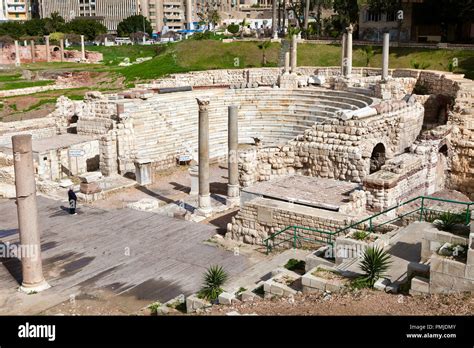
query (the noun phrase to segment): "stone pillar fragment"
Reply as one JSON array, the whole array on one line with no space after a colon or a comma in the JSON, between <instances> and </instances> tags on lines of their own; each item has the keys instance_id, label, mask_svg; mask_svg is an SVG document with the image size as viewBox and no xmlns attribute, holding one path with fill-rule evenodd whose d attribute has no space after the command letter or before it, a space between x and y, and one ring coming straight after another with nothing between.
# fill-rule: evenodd
<instances>
[{"instance_id":1,"label":"stone pillar fragment","mask_svg":"<svg viewBox=\"0 0 474 348\"><path fill-rule=\"evenodd\" d=\"M238 168L238 107L234 105L230 105L228 109L228 176L229 180L228 185L228 199L227 203L230 205L234 205L238 203L240 194L239 182L238 177L239 177Z\"/></svg>"},{"instance_id":2,"label":"stone pillar fragment","mask_svg":"<svg viewBox=\"0 0 474 348\"><path fill-rule=\"evenodd\" d=\"M291 67L291 73L296 73L297 61L297 36L295 35L292 36L291 51L290 61Z\"/></svg>"},{"instance_id":3,"label":"stone pillar fragment","mask_svg":"<svg viewBox=\"0 0 474 348\"><path fill-rule=\"evenodd\" d=\"M45 40L46 54L46 61L49 62L51 61L50 54L50 45L49 36L45 36Z\"/></svg>"},{"instance_id":4,"label":"stone pillar fragment","mask_svg":"<svg viewBox=\"0 0 474 348\"><path fill-rule=\"evenodd\" d=\"M350 77L352 73L352 62L353 38L353 27L351 23L347 29L347 33L346 52L346 71L345 75L346 77Z\"/></svg>"},{"instance_id":5,"label":"stone pillar fragment","mask_svg":"<svg viewBox=\"0 0 474 348\"><path fill-rule=\"evenodd\" d=\"M64 40L62 39L60 39L60 61L63 62L64 60Z\"/></svg>"},{"instance_id":6,"label":"stone pillar fragment","mask_svg":"<svg viewBox=\"0 0 474 348\"><path fill-rule=\"evenodd\" d=\"M38 217L36 197L36 190L32 146L32 136L28 134L12 136L12 140L14 159L14 165L16 196L16 200L18 216L18 222L20 237L20 242L19 257L22 263L22 284L19 290L28 293L42 291L50 287L44 278L42 268L40 236L38 225Z\"/></svg>"},{"instance_id":7,"label":"stone pillar fragment","mask_svg":"<svg viewBox=\"0 0 474 348\"><path fill-rule=\"evenodd\" d=\"M35 63L36 59L35 47L35 43L34 40L32 40L30 41L31 49L31 59L32 63Z\"/></svg>"},{"instance_id":8,"label":"stone pillar fragment","mask_svg":"<svg viewBox=\"0 0 474 348\"><path fill-rule=\"evenodd\" d=\"M284 72L285 74L289 74L290 72L290 52L285 52L285 63Z\"/></svg>"},{"instance_id":9,"label":"stone pillar fragment","mask_svg":"<svg viewBox=\"0 0 474 348\"><path fill-rule=\"evenodd\" d=\"M15 66L17 66L17 67L21 65L21 61L20 54L19 44L17 40L14 41L15 49Z\"/></svg>"},{"instance_id":10,"label":"stone pillar fragment","mask_svg":"<svg viewBox=\"0 0 474 348\"><path fill-rule=\"evenodd\" d=\"M190 30L194 29L192 27L192 21L193 23L192 16L192 1L190 0L186 0L186 29Z\"/></svg>"},{"instance_id":11,"label":"stone pillar fragment","mask_svg":"<svg viewBox=\"0 0 474 348\"><path fill-rule=\"evenodd\" d=\"M208 111L210 100L206 98L198 98L197 100L199 107L198 151L199 153L198 157L199 173L199 181L198 212L202 215L207 216L211 214L212 210L210 193L209 172L209 118Z\"/></svg>"},{"instance_id":12,"label":"stone pillar fragment","mask_svg":"<svg viewBox=\"0 0 474 348\"><path fill-rule=\"evenodd\" d=\"M383 81L387 81L389 72L389 52L390 38L390 34L388 33L384 33L383 40L383 56L382 75L382 79Z\"/></svg>"},{"instance_id":13,"label":"stone pillar fragment","mask_svg":"<svg viewBox=\"0 0 474 348\"><path fill-rule=\"evenodd\" d=\"M278 38L278 34L277 15L277 0L273 0L272 3L272 37L273 39L277 39Z\"/></svg>"},{"instance_id":14,"label":"stone pillar fragment","mask_svg":"<svg viewBox=\"0 0 474 348\"><path fill-rule=\"evenodd\" d=\"M345 32L342 37L342 41L341 46L342 44L341 61L341 74L344 75L345 75L346 56L347 35Z\"/></svg>"},{"instance_id":15,"label":"stone pillar fragment","mask_svg":"<svg viewBox=\"0 0 474 348\"><path fill-rule=\"evenodd\" d=\"M81 60L85 60L86 58L85 54L85 50L84 35L81 35Z\"/></svg>"}]
</instances>

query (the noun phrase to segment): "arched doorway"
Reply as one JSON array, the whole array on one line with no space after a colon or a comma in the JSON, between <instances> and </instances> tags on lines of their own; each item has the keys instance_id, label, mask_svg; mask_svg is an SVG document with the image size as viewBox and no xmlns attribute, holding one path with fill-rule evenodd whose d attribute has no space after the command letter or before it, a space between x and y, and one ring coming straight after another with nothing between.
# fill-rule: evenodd
<instances>
[{"instance_id":1,"label":"arched doorway","mask_svg":"<svg viewBox=\"0 0 474 348\"><path fill-rule=\"evenodd\" d=\"M385 147L381 142L374 147L370 160L370 174L374 173L380 170L383 165L385 164L386 158L386 151Z\"/></svg>"},{"instance_id":2,"label":"arched doorway","mask_svg":"<svg viewBox=\"0 0 474 348\"><path fill-rule=\"evenodd\" d=\"M436 176L435 180L436 184L435 187L435 191L440 191L447 187L446 186L447 177L448 169L448 148L447 144L445 144L439 148L438 155L438 159L436 169Z\"/></svg>"}]
</instances>

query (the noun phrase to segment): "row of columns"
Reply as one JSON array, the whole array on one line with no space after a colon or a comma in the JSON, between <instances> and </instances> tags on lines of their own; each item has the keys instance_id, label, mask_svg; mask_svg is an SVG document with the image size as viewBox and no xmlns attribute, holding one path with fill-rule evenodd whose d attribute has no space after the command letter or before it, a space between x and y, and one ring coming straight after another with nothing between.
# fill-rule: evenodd
<instances>
[{"instance_id":1,"label":"row of columns","mask_svg":"<svg viewBox=\"0 0 474 348\"><path fill-rule=\"evenodd\" d=\"M15 65L20 67L21 63L20 50L20 46L18 40L14 40L15 50ZM46 62L51 62L50 45L50 40L49 36L45 36L46 58ZM36 62L35 51L35 44L34 40L30 40L31 52L31 60L33 63ZM84 35L81 35L81 60L86 60L85 51ZM64 40L60 38L60 61L63 62L64 60ZM25 43L26 46L26 40Z\"/></svg>"},{"instance_id":2,"label":"row of columns","mask_svg":"<svg viewBox=\"0 0 474 348\"><path fill-rule=\"evenodd\" d=\"M344 77L350 77L352 73L352 67L353 35L353 28L351 24L347 29L346 27L347 32L343 34L342 39L341 72ZM383 55L382 74L382 80L385 81L388 79L389 69L389 53L390 37L389 33L384 33L383 38L383 50L382 57Z\"/></svg>"},{"instance_id":3,"label":"row of columns","mask_svg":"<svg viewBox=\"0 0 474 348\"><path fill-rule=\"evenodd\" d=\"M198 152L198 212L202 215L207 216L212 213L212 209L210 193L209 168L209 99L205 98L197 98L197 102L199 107ZM238 165L238 107L234 105L228 106L228 191L227 193L229 205L234 205L238 203L240 195Z\"/></svg>"}]
</instances>

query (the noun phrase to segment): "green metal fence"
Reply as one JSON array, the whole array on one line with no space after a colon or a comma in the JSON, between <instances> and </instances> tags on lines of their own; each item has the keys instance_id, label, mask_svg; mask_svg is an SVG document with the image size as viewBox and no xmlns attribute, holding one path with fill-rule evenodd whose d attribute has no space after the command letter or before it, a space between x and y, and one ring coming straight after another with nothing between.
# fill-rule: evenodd
<instances>
[{"instance_id":1,"label":"green metal fence","mask_svg":"<svg viewBox=\"0 0 474 348\"><path fill-rule=\"evenodd\" d=\"M420 196L409 200L391 208L341 228L331 231L292 225L285 228L273 234L262 241L266 247L267 254L274 248L288 242L295 248L300 247L305 244L314 244L333 245L337 236L348 233L354 229L375 232L381 228L405 219L409 224L412 219L412 221L428 221L434 219L442 214L453 211L450 209L445 209L441 210L430 207L428 203L433 202L447 203L454 206L463 208L460 210L455 210L454 214L458 215L462 220L462 224L467 225L470 223L474 202L462 202L434 197ZM406 206L408 211L397 213L396 210ZM395 214L395 218L390 218L386 215L392 212ZM379 223L377 220L383 218L389 218Z\"/></svg>"}]
</instances>

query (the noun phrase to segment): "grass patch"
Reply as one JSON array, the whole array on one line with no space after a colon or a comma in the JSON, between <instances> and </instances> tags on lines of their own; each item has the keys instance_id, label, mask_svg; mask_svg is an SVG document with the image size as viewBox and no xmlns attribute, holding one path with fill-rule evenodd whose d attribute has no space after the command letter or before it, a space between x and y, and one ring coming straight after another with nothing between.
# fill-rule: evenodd
<instances>
[{"instance_id":1,"label":"grass patch","mask_svg":"<svg viewBox=\"0 0 474 348\"><path fill-rule=\"evenodd\" d=\"M21 74L15 74L13 75L0 75L0 82L10 82L17 81L21 80Z\"/></svg>"},{"instance_id":2,"label":"grass patch","mask_svg":"<svg viewBox=\"0 0 474 348\"><path fill-rule=\"evenodd\" d=\"M38 87L52 85L56 82L53 80L41 80L39 81L28 81L10 82L6 82L1 85L0 88L4 90L23 89L21 88Z\"/></svg>"},{"instance_id":3,"label":"grass patch","mask_svg":"<svg viewBox=\"0 0 474 348\"><path fill-rule=\"evenodd\" d=\"M305 265L306 265L305 261L301 260L293 259L288 260L284 267L289 270L300 274L304 274L305 272Z\"/></svg>"},{"instance_id":4,"label":"grass patch","mask_svg":"<svg viewBox=\"0 0 474 348\"><path fill-rule=\"evenodd\" d=\"M57 99L56 98L53 98L49 99L41 99L41 100L25 109L22 110L22 112L26 112L38 109L42 106L44 105L51 104L55 104Z\"/></svg>"},{"instance_id":5,"label":"grass patch","mask_svg":"<svg viewBox=\"0 0 474 348\"><path fill-rule=\"evenodd\" d=\"M103 54L103 63L108 66L112 66L117 65L121 62L126 58L130 58L130 62L134 62L137 58L148 57L154 57L158 54L160 50L162 45L157 46L155 45L122 45L120 46L87 46L85 50L90 51L99 52ZM76 50L80 50L80 46L73 46L68 49Z\"/></svg>"}]
</instances>

